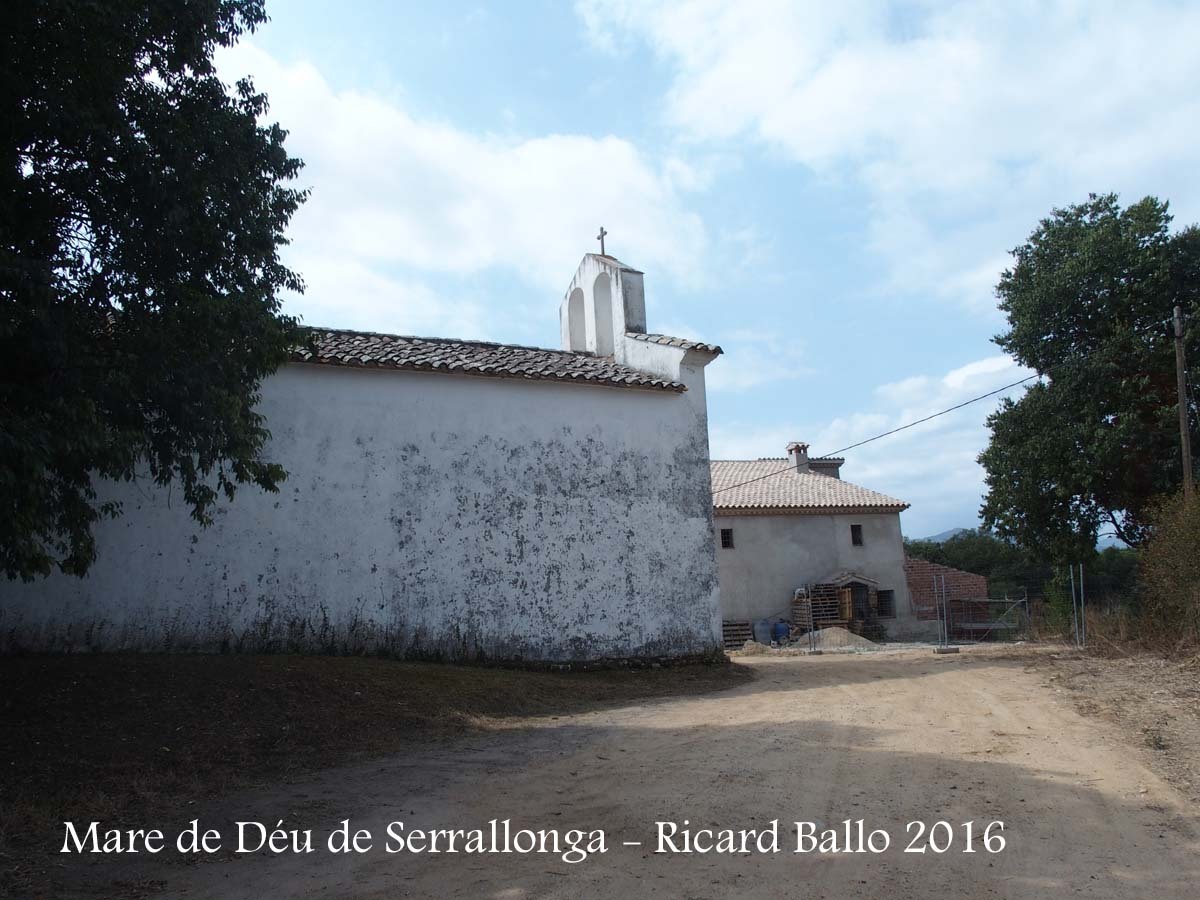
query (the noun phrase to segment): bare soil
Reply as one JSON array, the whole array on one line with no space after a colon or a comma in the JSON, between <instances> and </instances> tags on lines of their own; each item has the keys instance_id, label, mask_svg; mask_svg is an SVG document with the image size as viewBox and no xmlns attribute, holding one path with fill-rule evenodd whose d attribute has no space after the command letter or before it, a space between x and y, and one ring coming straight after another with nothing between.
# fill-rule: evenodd
<instances>
[{"instance_id":1,"label":"bare soil","mask_svg":"<svg viewBox=\"0 0 1200 900\"><path fill-rule=\"evenodd\" d=\"M56 848L61 845L61 821L98 819L129 828L257 783L284 781L316 770L395 753L415 743L443 743L475 731L493 729L514 718L558 716L650 698L720 690L750 681L750 670L730 665L691 665L674 668L624 669L554 673L355 658L231 655L99 654L95 655L0 657L0 897L7 891L52 896L59 886Z\"/></svg>"},{"instance_id":2,"label":"bare soil","mask_svg":"<svg viewBox=\"0 0 1200 900\"><path fill-rule=\"evenodd\" d=\"M253 819L326 834L344 818L380 836L393 820L413 827L474 828L509 817L516 827L605 829L609 851L573 865L551 855L418 855L375 851L361 855L252 855L188 864L165 858L75 860L58 875L60 896L267 897L487 897L498 898L659 897L969 897L1039 898L1052 896L1193 898L1200 879L1200 819L1194 799L1141 730L1101 688L1104 665L1051 650L982 647L943 657L926 650L871 654L746 658L734 672L750 670L756 676L725 691L647 694L567 712L544 708L480 718L447 738L249 788L241 787L144 824L171 829L196 816L221 829L233 818ZM779 818L785 846L780 854L654 854L655 821L668 820L697 827L759 828ZM845 818L889 831L893 845L883 854L796 855L790 852L789 822L808 819L836 829ZM1001 853L986 853L977 835L968 854L960 837L948 853L904 853L910 821L949 822L961 836L961 823L1003 821L1007 845ZM1171 756L1195 762L1197 747L1179 730L1161 732ZM1196 683L1184 671L1175 693L1185 703ZM628 674L675 679L685 670ZM712 688L741 676L714 677ZM523 674L480 672L480 678Z\"/></svg>"},{"instance_id":3,"label":"bare soil","mask_svg":"<svg viewBox=\"0 0 1200 900\"><path fill-rule=\"evenodd\" d=\"M1049 690L1064 693L1083 716L1096 716L1118 730L1141 761L1146 762L1194 804L1200 803L1200 657L1180 661L1145 652L1125 652L1115 647L1107 658L1064 650L1043 652L1032 657Z\"/></svg>"}]
</instances>

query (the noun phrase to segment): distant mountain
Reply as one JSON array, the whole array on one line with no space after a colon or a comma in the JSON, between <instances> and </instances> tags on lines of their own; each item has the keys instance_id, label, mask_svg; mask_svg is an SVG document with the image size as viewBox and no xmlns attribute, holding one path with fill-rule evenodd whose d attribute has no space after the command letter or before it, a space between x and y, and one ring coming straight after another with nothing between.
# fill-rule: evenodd
<instances>
[{"instance_id":1,"label":"distant mountain","mask_svg":"<svg viewBox=\"0 0 1200 900\"><path fill-rule=\"evenodd\" d=\"M955 527L931 536L926 537L917 540L936 543L942 543L958 535L973 530L965 527ZM1108 534L1099 538L1097 542L1097 550L1103 550L1109 547L1114 547L1118 549L1124 549L1128 546L1112 534Z\"/></svg>"},{"instance_id":2,"label":"distant mountain","mask_svg":"<svg viewBox=\"0 0 1200 900\"><path fill-rule=\"evenodd\" d=\"M919 540L937 543L941 543L962 533L972 530L972 529L961 527L956 527Z\"/></svg>"}]
</instances>

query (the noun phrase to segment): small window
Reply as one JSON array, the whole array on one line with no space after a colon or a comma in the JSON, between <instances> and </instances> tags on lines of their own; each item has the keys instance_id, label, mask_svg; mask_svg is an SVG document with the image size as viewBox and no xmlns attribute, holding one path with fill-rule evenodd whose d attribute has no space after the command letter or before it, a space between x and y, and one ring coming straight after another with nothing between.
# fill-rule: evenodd
<instances>
[{"instance_id":1,"label":"small window","mask_svg":"<svg viewBox=\"0 0 1200 900\"><path fill-rule=\"evenodd\" d=\"M861 524L853 524L850 526L852 543L855 546L860 546L864 545L862 528Z\"/></svg>"},{"instance_id":2,"label":"small window","mask_svg":"<svg viewBox=\"0 0 1200 900\"><path fill-rule=\"evenodd\" d=\"M877 616L881 618L893 618L896 616L895 603L895 596L893 590L877 590Z\"/></svg>"},{"instance_id":3,"label":"small window","mask_svg":"<svg viewBox=\"0 0 1200 900\"><path fill-rule=\"evenodd\" d=\"M733 528L722 528L720 531L721 545L722 549L734 549Z\"/></svg>"}]
</instances>

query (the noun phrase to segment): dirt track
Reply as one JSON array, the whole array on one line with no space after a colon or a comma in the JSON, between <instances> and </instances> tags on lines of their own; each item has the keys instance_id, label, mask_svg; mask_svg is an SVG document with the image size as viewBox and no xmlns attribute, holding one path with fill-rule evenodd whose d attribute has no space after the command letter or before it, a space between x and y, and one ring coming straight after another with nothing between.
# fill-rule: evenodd
<instances>
[{"instance_id":1,"label":"dirt track","mask_svg":"<svg viewBox=\"0 0 1200 900\"><path fill-rule=\"evenodd\" d=\"M341 897L933 897L1195 897L1200 877L1200 818L1195 807L1146 766L1140 751L1104 721L1085 718L1021 654L983 651L948 657L925 652L745 660L761 677L733 691L554 719L537 720L437 749L337 771L237 800L227 813L325 833L344 817L380 835L393 819L412 827L475 828L505 816L528 828L605 828L610 851L572 866L548 856L393 855L248 857L189 866L159 861L123 868L125 882L188 898ZM753 828L782 819L784 851L776 855L653 856L654 821L689 819L694 826ZM833 827L848 817L891 832L893 847L882 855L794 856L786 824L805 818ZM961 840L946 854L904 854L906 822L1005 822L1005 851L961 853ZM91 869L97 885L118 874L112 862ZM641 848L621 846L622 840L641 840Z\"/></svg>"}]
</instances>

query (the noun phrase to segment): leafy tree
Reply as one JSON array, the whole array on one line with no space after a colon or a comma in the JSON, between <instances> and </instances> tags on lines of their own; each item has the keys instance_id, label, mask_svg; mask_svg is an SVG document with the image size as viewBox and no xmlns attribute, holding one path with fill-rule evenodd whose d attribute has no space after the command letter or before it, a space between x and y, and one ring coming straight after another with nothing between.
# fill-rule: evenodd
<instances>
[{"instance_id":1,"label":"leafy tree","mask_svg":"<svg viewBox=\"0 0 1200 900\"><path fill-rule=\"evenodd\" d=\"M963 531L944 541L904 541L907 555L985 576L988 580L990 596L1019 598L1026 590L1031 597L1044 597L1061 622L1069 621L1071 608L1068 567L1051 565L1044 555L981 529ZM1127 548L1107 547L1103 551L1084 553L1071 562L1085 563L1086 594L1089 605L1136 607L1138 596L1138 552Z\"/></svg>"},{"instance_id":2,"label":"leafy tree","mask_svg":"<svg viewBox=\"0 0 1200 900\"><path fill-rule=\"evenodd\" d=\"M302 165L284 151L284 130L258 124L268 102L247 80L228 90L216 74L211 56L266 20L261 0L41 0L7 6L0 36L0 455L0 566L9 578L86 571L96 552L91 529L99 518L119 514L119 506L96 497L97 478L130 479L143 472L159 484L178 483L194 518L206 524L214 503L247 482L273 491L286 473L261 455L268 431L254 409L259 381L281 364L297 336L295 320L280 314L280 290L302 290L301 280L278 259L285 227L305 195L286 186Z\"/></svg>"},{"instance_id":3,"label":"leafy tree","mask_svg":"<svg viewBox=\"0 0 1200 900\"><path fill-rule=\"evenodd\" d=\"M1085 571L1085 579L1089 596L1098 599L1104 598L1111 604L1134 605L1137 599L1137 586L1139 575L1139 551L1127 548L1120 548L1110 546L1099 552L1088 564Z\"/></svg>"},{"instance_id":4,"label":"leafy tree","mask_svg":"<svg viewBox=\"0 0 1200 900\"><path fill-rule=\"evenodd\" d=\"M1091 556L1101 526L1135 547L1145 539L1147 510L1154 497L1173 490L1181 483L1173 348L1169 322L1174 304L1182 305L1190 321L1200 314L1200 230L1193 226L1172 234L1167 204L1149 196L1122 211L1115 195L1091 196L1086 203L1054 211L1013 254L1014 264L1002 276L996 292L1010 327L994 341L1019 361L1044 376L1017 401L1006 400L989 419L990 443L979 459L986 471L987 493L981 511L985 525L1045 558L1062 562ZM1191 325L1186 338L1193 359L1200 350L1200 328ZM1197 439L1193 404L1193 443Z\"/></svg>"},{"instance_id":5,"label":"leafy tree","mask_svg":"<svg viewBox=\"0 0 1200 900\"><path fill-rule=\"evenodd\" d=\"M942 542L924 541L905 541L905 550L907 555L985 576L989 583L989 593L994 596L1010 595L1019 597L1026 589L1036 596L1050 573L1049 567L1028 551L985 530L965 530Z\"/></svg>"},{"instance_id":6,"label":"leafy tree","mask_svg":"<svg viewBox=\"0 0 1200 900\"><path fill-rule=\"evenodd\" d=\"M944 556L941 543L936 541L921 539L910 539L904 538L905 555L944 565L949 565Z\"/></svg>"}]
</instances>

